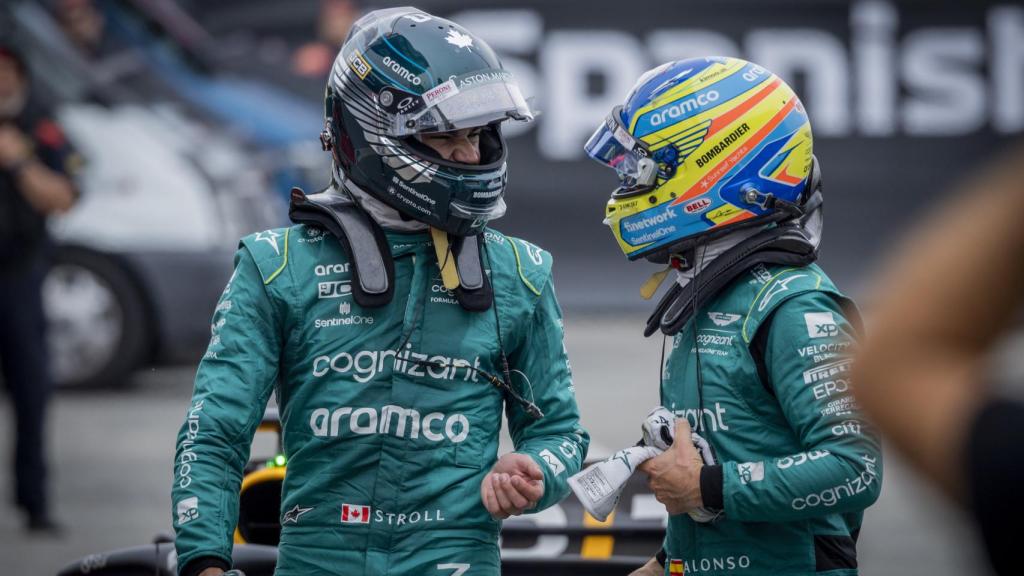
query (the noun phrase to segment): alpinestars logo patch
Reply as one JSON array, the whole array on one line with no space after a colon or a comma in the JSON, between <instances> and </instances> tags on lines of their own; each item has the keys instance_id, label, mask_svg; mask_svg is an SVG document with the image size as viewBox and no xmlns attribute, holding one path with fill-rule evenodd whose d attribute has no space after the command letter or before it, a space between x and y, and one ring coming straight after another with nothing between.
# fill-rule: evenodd
<instances>
[{"instance_id":1,"label":"alpinestars logo patch","mask_svg":"<svg viewBox=\"0 0 1024 576\"><path fill-rule=\"evenodd\" d=\"M292 509L285 513L282 519L282 524L293 523L298 523L299 518L304 514L314 509L311 507L301 507L297 505L292 508Z\"/></svg>"}]
</instances>

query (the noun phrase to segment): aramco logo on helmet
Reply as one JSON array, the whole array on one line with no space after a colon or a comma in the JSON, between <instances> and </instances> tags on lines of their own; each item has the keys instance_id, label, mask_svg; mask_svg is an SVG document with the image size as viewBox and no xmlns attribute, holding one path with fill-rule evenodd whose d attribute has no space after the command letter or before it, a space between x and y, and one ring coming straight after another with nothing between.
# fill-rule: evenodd
<instances>
[{"instance_id":1,"label":"aramco logo on helmet","mask_svg":"<svg viewBox=\"0 0 1024 576\"><path fill-rule=\"evenodd\" d=\"M399 63L395 61L388 56L385 56L382 61L384 65L388 67L397 74L410 83L417 86L421 85L422 81L417 75L411 72Z\"/></svg>"},{"instance_id":2,"label":"aramco logo on helmet","mask_svg":"<svg viewBox=\"0 0 1024 576\"><path fill-rule=\"evenodd\" d=\"M721 94L716 90L708 90L710 91L677 101L666 107L653 113L650 119L651 126L660 126L667 123L669 119L673 120L677 120L691 113L702 109L719 100Z\"/></svg>"}]
</instances>

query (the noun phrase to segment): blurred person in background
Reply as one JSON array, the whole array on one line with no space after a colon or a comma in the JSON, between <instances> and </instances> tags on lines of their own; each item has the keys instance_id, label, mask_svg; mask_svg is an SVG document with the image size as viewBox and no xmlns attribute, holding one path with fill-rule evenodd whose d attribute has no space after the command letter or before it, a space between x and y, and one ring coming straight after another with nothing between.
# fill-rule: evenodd
<instances>
[{"instance_id":1,"label":"blurred person in background","mask_svg":"<svg viewBox=\"0 0 1024 576\"><path fill-rule=\"evenodd\" d=\"M563 337L561 314L551 281L551 254L486 226L505 212L507 147L500 129L505 120L531 121L534 112L486 43L455 23L409 8L374 11L358 21L335 61L325 94L325 128L320 138L333 159L331 185L317 194L293 190L290 228L262 232L242 239L234 273L216 309L211 343L198 371L192 403L178 438L172 504L179 574L211 576L229 568L241 480L250 442L273 391L281 414L287 468L282 495L282 527L276 575L325 574L500 574L498 539L501 518L551 507L568 493L567 477L579 470L590 440L581 427ZM516 451L496 457L504 408Z\"/></svg>"},{"instance_id":2,"label":"blurred person in background","mask_svg":"<svg viewBox=\"0 0 1024 576\"><path fill-rule=\"evenodd\" d=\"M110 37L106 34L106 21L105 17L92 0L55 0L53 9L56 16L69 40L85 55L90 58L98 58L108 51L107 46Z\"/></svg>"},{"instance_id":3,"label":"blurred person in background","mask_svg":"<svg viewBox=\"0 0 1024 576\"><path fill-rule=\"evenodd\" d=\"M1017 520L1024 511L1024 449L1024 403L1000 397L986 384L992 380L989 370L992 350L1014 325L1024 301L1024 170L1024 146L1016 150L966 185L960 193L934 213L900 249L877 286L870 335L858 357L854 378L857 398L888 439L924 475L975 517L993 566L999 574L1019 574Z\"/></svg>"},{"instance_id":4,"label":"blurred person in background","mask_svg":"<svg viewBox=\"0 0 1024 576\"><path fill-rule=\"evenodd\" d=\"M615 107L585 146L589 157L615 170L621 182L606 205L606 221L627 257L669 265L641 290L649 298L669 273L674 281L649 320L646 335L660 330L674 340L661 379L661 404L676 414L676 441L668 451L640 465L654 493L670 514L663 550L633 574L857 574L856 544L864 511L880 493L882 466L879 440L853 406L848 374L858 321L855 307L816 264L822 226L820 173L813 154L810 122L796 94L780 78L758 65L732 58L700 58L667 63L642 75L622 106ZM708 441L714 458L706 462L690 442L692 430Z\"/></svg>"},{"instance_id":5,"label":"blurred person in background","mask_svg":"<svg viewBox=\"0 0 1024 576\"><path fill-rule=\"evenodd\" d=\"M27 63L11 44L0 44L0 364L4 381L10 393L15 414L15 504L27 515L27 528L32 531L55 532L58 528L51 517L47 489L45 426L47 405L51 392L44 331L45 323L41 292L48 265L49 240L46 225L47 216L66 212L74 204L77 194L72 178L78 163L77 158L50 112L30 95Z\"/></svg>"},{"instance_id":6,"label":"blurred person in background","mask_svg":"<svg viewBox=\"0 0 1024 576\"><path fill-rule=\"evenodd\" d=\"M327 76L338 50L344 42L351 27L361 14L361 8L357 0L320 0L320 11L317 21L317 40L301 45L292 56L292 70L296 75L321 79Z\"/></svg>"}]
</instances>

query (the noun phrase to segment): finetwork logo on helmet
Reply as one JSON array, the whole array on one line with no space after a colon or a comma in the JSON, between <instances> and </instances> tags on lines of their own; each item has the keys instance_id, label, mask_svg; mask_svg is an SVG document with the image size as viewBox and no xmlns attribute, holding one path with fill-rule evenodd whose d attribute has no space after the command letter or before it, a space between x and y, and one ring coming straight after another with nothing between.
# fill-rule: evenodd
<instances>
[{"instance_id":1,"label":"finetwork logo on helmet","mask_svg":"<svg viewBox=\"0 0 1024 576\"><path fill-rule=\"evenodd\" d=\"M673 208L669 208L658 214L650 216L645 216L637 220L629 221L623 221L623 226L630 232L641 232L649 228L662 225L672 219L676 218L676 214Z\"/></svg>"}]
</instances>

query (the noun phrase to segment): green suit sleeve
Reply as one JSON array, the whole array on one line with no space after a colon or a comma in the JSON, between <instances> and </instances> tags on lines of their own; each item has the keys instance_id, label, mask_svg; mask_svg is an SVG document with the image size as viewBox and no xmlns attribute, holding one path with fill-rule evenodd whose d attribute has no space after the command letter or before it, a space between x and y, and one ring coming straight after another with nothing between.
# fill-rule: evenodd
<instances>
[{"instance_id":1,"label":"green suit sleeve","mask_svg":"<svg viewBox=\"0 0 1024 576\"><path fill-rule=\"evenodd\" d=\"M213 319L211 341L197 372L192 400L177 438L172 493L172 512L179 571L192 560L203 557L221 558L230 564L234 531L237 522L239 493L243 470L249 456L250 444L263 413L277 374L281 337L261 275L248 250L242 247L235 256L235 270L217 305Z\"/></svg>"},{"instance_id":2,"label":"green suit sleeve","mask_svg":"<svg viewBox=\"0 0 1024 576\"><path fill-rule=\"evenodd\" d=\"M785 521L864 510L876 500L881 489L882 471L880 440L855 407L849 376L855 332L836 300L823 292L809 292L791 298L778 307L770 324L765 353L765 365L771 377L771 387L793 432L804 449L796 454L767 454L750 462L723 462L723 495L727 518L741 521Z\"/></svg>"},{"instance_id":3,"label":"green suit sleeve","mask_svg":"<svg viewBox=\"0 0 1024 576\"><path fill-rule=\"evenodd\" d=\"M540 511L557 503L569 493L567 478L578 472L586 456L589 444L589 434L581 427L569 363L563 341L563 327L561 314L551 282L547 282L536 305L530 320L526 325L522 342L510 357L510 369L522 372L522 376L513 372L511 381L521 395L537 404L545 416L537 421L527 413L520 404L510 400L505 407L511 436L517 452L529 455L538 463L544 475L545 492L534 511Z\"/></svg>"}]
</instances>

